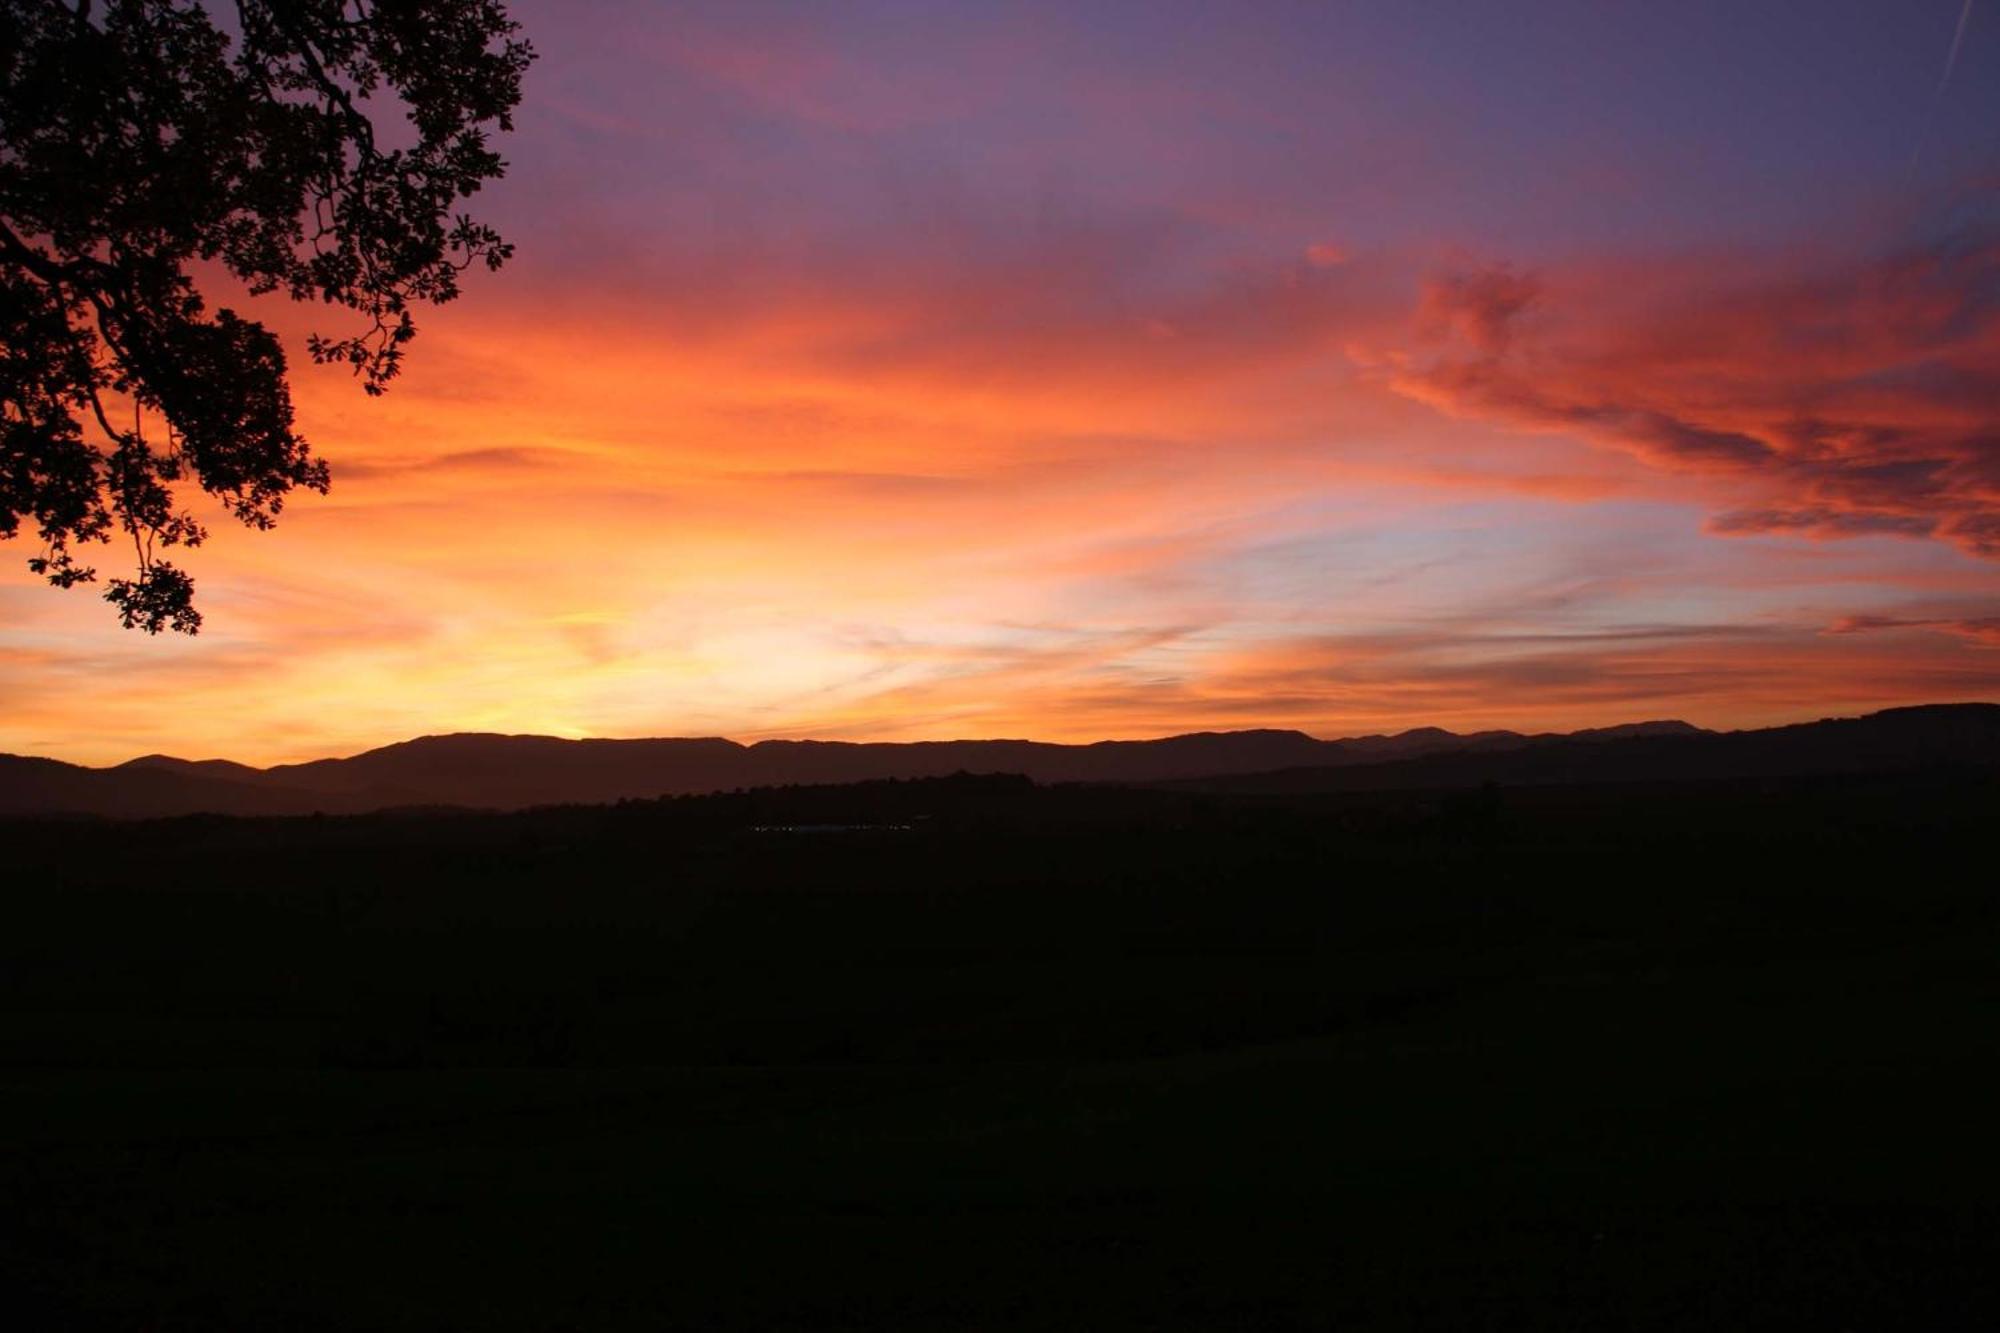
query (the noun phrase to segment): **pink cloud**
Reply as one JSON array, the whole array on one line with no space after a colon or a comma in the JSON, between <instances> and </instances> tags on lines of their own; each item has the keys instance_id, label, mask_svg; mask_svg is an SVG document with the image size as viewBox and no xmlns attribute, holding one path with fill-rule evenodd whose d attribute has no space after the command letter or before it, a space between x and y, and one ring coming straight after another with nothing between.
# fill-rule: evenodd
<instances>
[{"instance_id":1,"label":"pink cloud","mask_svg":"<svg viewBox=\"0 0 2000 1333\"><path fill-rule=\"evenodd\" d=\"M2000 559L2000 228L1989 228L1928 245L1791 277L1746 277L1729 265L1707 270L1641 263L1538 277L1500 266L1445 273L1428 282L1419 308L1416 347L1390 374L1398 390L1457 415L1575 435L1626 451L1661 471L1702 480L1722 510L1709 526L1721 534L1784 533L1826 538L1885 535L1946 540L1977 556Z\"/></svg>"}]
</instances>

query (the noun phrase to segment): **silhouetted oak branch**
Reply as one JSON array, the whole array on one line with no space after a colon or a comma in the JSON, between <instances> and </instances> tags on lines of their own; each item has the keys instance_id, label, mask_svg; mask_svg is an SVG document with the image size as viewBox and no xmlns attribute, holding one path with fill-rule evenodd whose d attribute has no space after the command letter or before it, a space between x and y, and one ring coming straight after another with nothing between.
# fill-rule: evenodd
<instances>
[{"instance_id":1,"label":"silhouetted oak branch","mask_svg":"<svg viewBox=\"0 0 2000 1333\"><path fill-rule=\"evenodd\" d=\"M111 579L106 594L127 627L196 631L191 579L154 551L199 544L207 533L179 504L178 484L192 480L247 525L268 529L295 488L325 492L329 471L295 430L283 349L269 329L228 309L209 310L189 269L216 262L257 294L277 292L354 311L359 330L307 340L315 361L349 365L369 394L382 393L415 333L413 307L452 300L468 267L500 268L512 250L496 231L454 208L505 169L488 136L509 129L532 50L499 0L232 0L224 21L196 0L0 0L0 538L32 528L41 544L29 567L62 588L97 578L78 548L126 532L137 554L136 577ZM107 394L130 403L132 425L118 426L106 402Z\"/></svg>"}]
</instances>

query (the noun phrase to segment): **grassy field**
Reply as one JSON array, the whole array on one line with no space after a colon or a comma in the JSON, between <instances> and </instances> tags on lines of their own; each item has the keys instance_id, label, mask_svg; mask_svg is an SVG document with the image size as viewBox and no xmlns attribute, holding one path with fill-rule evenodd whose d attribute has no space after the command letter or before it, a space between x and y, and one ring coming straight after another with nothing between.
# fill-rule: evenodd
<instances>
[{"instance_id":1,"label":"grassy field","mask_svg":"<svg viewBox=\"0 0 2000 1333\"><path fill-rule=\"evenodd\" d=\"M2000 1011L1991 775L1954 773L1808 783L1263 800L964 782L898 784L515 815L11 826L0 1154L7 1302L48 1328L1520 1328L1992 1328L2000 1308L2000 1176L1992 1150ZM908 833L754 834L759 823L913 822Z\"/></svg>"}]
</instances>

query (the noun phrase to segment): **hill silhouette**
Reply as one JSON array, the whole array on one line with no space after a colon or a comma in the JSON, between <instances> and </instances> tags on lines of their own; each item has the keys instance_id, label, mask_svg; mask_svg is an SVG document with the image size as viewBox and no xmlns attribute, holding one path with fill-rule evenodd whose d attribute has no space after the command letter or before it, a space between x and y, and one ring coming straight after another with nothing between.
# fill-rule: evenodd
<instances>
[{"instance_id":1,"label":"hill silhouette","mask_svg":"<svg viewBox=\"0 0 2000 1333\"><path fill-rule=\"evenodd\" d=\"M1747 731L1627 734L1579 744L1574 737L1534 738L1515 748L1451 750L1351 767L1303 767L1261 774L1219 775L1178 783L1206 790L1264 794L1447 789L1491 782L1512 785L1587 785L1628 782L1697 781L1726 778L1779 778L1887 772L1936 766L1993 766L2000 763L2000 704L1957 704L1899 708L1862 716Z\"/></svg>"},{"instance_id":2,"label":"hill silhouette","mask_svg":"<svg viewBox=\"0 0 2000 1333\"><path fill-rule=\"evenodd\" d=\"M1196 733L1160 739L1071 745L1007 739L900 743L769 740L747 745L720 738L577 740L528 735L460 734L423 737L354 755L260 769L224 760L192 761L156 754L100 770L38 758L0 755L0 813L149 817L204 813L255 815L364 812L402 807L452 806L504 810L559 804L592 804L758 787L936 777L959 772L1005 772L1045 783L1190 783L1251 791L1370 790L1508 783L1582 782L1864 772L1942 763L1991 763L2000 758L2000 704L1956 704L1919 707L1761 730L1715 733L1678 721L1652 721L1558 735L1489 731L1460 735L1436 727L1327 741L1289 730Z\"/></svg>"}]
</instances>

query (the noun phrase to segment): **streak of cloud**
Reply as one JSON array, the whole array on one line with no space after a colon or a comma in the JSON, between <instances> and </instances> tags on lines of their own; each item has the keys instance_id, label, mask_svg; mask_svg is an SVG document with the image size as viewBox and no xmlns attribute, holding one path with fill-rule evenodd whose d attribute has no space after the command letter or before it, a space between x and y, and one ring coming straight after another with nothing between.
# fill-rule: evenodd
<instances>
[{"instance_id":1,"label":"streak of cloud","mask_svg":"<svg viewBox=\"0 0 2000 1333\"><path fill-rule=\"evenodd\" d=\"M1944 68L1931 100L1905 175L1905 189L1914 177L1920 157L1948 88L1963 44L1973 6L1973 0L1964 0L1949 49Z\"/></svg>"}]
</instances>

